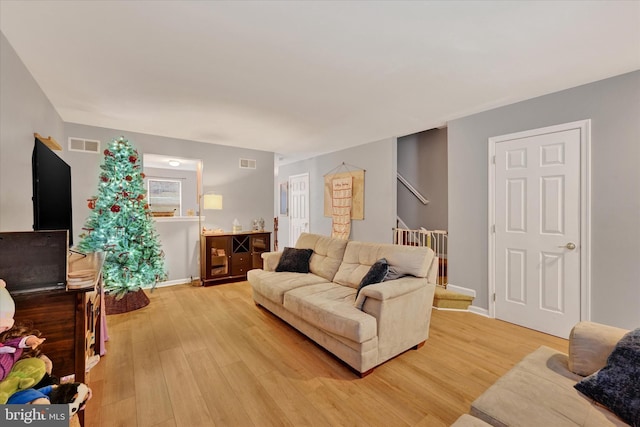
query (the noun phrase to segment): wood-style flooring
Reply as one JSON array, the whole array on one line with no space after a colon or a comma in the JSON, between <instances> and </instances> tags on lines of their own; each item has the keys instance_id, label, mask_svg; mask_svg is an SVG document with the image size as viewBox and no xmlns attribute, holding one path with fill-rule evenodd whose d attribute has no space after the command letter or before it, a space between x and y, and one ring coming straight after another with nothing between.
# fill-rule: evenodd
<instances>
[{"instance_id":1,"label":"wood-style flooring","mask_svg":"<svg viewBox=\"0 0 640 427\"><path fill-rule=\"evenodd\" d=\"M106 354L88 376L94 394L85 411L85 426L90 427L124 426L128 427L177 426L448 426L469 409L470 403L524 356L542 344L567 352L567 341L504 322L465 312L433 311L429 338L423 348L409 351L376 368L373 373L362 379L330 354L272 314L254 304L248 281L209 287L182 285L157 289L150 295L151 305L137 311L107 317L110 338Z\"/></svg>"}]
</instances>

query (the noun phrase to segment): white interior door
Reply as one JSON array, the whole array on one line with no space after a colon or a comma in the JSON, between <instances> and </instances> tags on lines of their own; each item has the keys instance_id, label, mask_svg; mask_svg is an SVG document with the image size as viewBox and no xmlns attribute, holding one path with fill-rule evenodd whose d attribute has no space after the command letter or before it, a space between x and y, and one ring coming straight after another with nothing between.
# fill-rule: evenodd
<instances>
[{"instance_id":1,"label":"white interior door","mask_svg":"<svg viewBox=\"0 0 640 427\"><path fill-rule=\"evenodd\" d=\"M290 239L289 246L293 247L297 241L301 233L305 232L309 232L309 174L302 174L289 177L289 194L290 234L289 232Z\"/></svg>"},{"instance_id":2,"label":"white interior door","mask_svg":"<svg viewBox=\"0 0 640 427\"><path fill-rule=\"evenodd\" d=\"M555 127L530 132L492 139L494 154L494 235L493 272L495 317L513 323L558 336L567 338L571 329L581 318L581 221L581 137L584 130L580 128L559 129Z\"/></svg>"}]
</instances>

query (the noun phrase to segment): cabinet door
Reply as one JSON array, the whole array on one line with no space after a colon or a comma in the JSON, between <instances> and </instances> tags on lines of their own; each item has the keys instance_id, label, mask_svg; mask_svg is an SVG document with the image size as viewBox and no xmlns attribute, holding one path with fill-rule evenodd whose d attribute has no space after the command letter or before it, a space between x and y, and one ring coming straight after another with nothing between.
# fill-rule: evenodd
<instances>
[{"instance_id":1,"label":"cabinet door","mask_svg":"<svg viewBox=\"0 0 640 427\"><path fill-rule=\"evenodd\" d=\"M230 255L229 250L228 238L223 236L207 236L206 252L207 262L207 268L206 275L207 279L228 276L230 275L229 266L229 259Z\"/></svg>"},{"instance_id":2,"label":"cabinet door","mask_svg":"<svg viewBox=\"0 0 640 427\"><path fill-rule=\"evenodd\" d=\"M263 252L268 252L270 249L270 239L269 234L262 234L262 235L251 236L251 258L252 256L251 268L258 269L263 268L263 261L261 256Z\"/></svg>"}]
</instances>

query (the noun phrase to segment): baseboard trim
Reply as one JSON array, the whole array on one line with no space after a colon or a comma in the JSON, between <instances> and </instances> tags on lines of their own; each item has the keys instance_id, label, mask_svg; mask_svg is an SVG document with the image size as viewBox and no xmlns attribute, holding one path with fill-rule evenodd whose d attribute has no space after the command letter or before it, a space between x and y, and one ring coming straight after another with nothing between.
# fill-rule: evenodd
<instances>
[{"instance_id":1,"label":"baseboard trim","mask_svg":"<svg viewBox=\"0 0 640 427\"><path fill-rule=\"evenodd\" d=\"M472 296L474 299L476 296L476 291L472 289L466 288L460 286L454 285L450 283L446 285L446 289L449 290L465 295Z\"/></svg>"},{"instance_id":2,"label":"baseboard trim","mask_svg":"<svg viewBox=\"0 0 640 427\"><path fill-rule=\"evenodd\" d=\"M190 278L177 279L169 281L159 282L157 283L155 287L165 287L192 283L192 281L196 281L200 278L196 277L191 278L189 277ZM143 286L144 289L148 289L152 288L151 284L146 286Z\"/></svg>"},{"instance_id":3,"label":"baseboard trim","mask_svg":"<svg viewBox=\"0 0 640 427\"><path fill-rule=\"evenodd\" d=\"M468 311L471 312L475 314L481 315L485 317L489 317L490 318L488 309L486 309L479 307L471 305L470 307L469 305Z\"/></svg>"}]
</instances>

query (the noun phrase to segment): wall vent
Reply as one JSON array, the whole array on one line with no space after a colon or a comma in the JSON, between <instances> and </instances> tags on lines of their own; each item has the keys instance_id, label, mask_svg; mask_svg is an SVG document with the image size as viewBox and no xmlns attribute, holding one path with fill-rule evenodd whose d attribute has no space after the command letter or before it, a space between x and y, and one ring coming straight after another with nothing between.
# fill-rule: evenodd
<instances>
[{"instance_id":1,"label":"wall vent","mask_svg":"<svg viewBox=\"0 0 640 427\"><path fill-rule=\"evenodd\" d=\"M256 169L256 160L250 159L240 159L240 163L239 167L242 169Z\"/></svg>"},{"instance_id":2,"label":"wall vent","mask_svg":"<svg viewBox=\"0 0 640 427\"><path fill-rule=\"evenodd\" d=\"M75 151L91 153L100 153L100 141L73 137L69 137L68 142L68 149L71 151Z\"/></svg>"}]
</instances>

